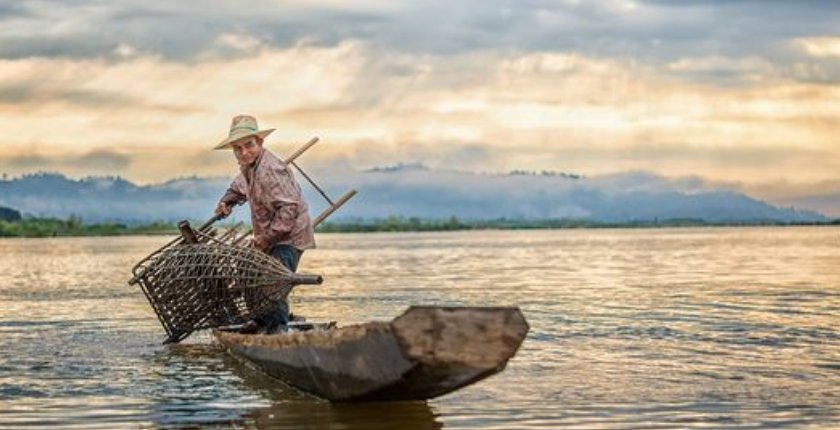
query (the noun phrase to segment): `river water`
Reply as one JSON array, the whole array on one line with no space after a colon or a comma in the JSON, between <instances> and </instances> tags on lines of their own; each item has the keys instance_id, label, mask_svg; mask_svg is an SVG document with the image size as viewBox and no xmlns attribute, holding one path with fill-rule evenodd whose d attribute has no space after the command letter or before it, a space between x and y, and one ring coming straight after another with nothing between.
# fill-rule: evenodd
<instances>
[{"instance_id":1,"label":"river water","mask_svg":"<svg viewBox=\"0 0 840 430\"><path fill-rule=\"evenodd\" d=\"M161 346L164 334L140 290L127 286L131 265L166 240L161 237L29 239L0 239L0 429L77 428L442 429L501 429L840 428L840 229L832 227L796 228L722 228L627 230L489 231L409 234L338 234L318 236L320 249L305 253L300 272L324 274L325 285L295 289L292 308L312 320L337 320L343 324L393 318L411 304L520 306L532 327L524 345L503 373L455 393L427 402L341 405L319 401L269 379L231 359L202 333L177 346Z\"/></svg>"}]
</instances>

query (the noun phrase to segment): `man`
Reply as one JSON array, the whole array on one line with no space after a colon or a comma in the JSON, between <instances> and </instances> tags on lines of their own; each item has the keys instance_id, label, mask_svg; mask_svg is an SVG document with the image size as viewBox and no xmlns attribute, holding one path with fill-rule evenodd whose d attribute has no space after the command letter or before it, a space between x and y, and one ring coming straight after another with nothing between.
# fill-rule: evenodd
<instances>
[{"instance_id":1,"label":"man","mask_svg":"<svg viewBox=\"0 0 840 430\"><path fill-rule=\"evenodd\" d=\"M314 231L308 212L308 207L290 168L273 154L263 147L263 140L275 129L259 130L255 117L247 115L233 117L228 138L217 145L215 149L231 148L240 167L241 172L233 181L216 208L216 214L226 217L231 213L233 206L248 202L251 210L254 247L276 258L292 272L296 272L301 255L307 249L315 248ZM246 326L246 331L270 333L285 330L289 320L289 304L284 300L278 304L277 312L258 319Z\"/></svg>"}]
</instances>

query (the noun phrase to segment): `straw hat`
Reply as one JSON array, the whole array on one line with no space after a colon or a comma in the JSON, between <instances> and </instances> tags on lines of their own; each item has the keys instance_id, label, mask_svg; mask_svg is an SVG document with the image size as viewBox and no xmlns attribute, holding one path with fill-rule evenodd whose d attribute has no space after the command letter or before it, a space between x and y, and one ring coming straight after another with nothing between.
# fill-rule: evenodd
<instances>
[{"instance_id":1,"label":"straw hat","mask_svg":"<svg viewBox=\"0 0 840 430\"><path fill-rule=\"evenodd\" d=\"M232 144L242 139L252 136L256 136L263 139L276 129L259 130L257 124L256 118L250 115L236 115L232 120L228 137L214 147L214 150L225 149L230 148Z\"/></svg>"}]
</instances>

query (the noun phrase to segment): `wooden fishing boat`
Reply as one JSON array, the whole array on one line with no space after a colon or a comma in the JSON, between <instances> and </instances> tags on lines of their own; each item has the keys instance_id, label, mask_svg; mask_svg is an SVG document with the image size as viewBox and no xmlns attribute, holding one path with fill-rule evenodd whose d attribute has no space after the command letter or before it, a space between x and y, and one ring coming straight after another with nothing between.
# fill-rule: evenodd
<instances>
[{"instance_id":1,"label":"wooden fishing boat","mask_svg":"<svg viewBox=\"0 0 840 430\"><path fill-rule=\"evenodd\" d=\"M385 401L430 399L469 385L502 371L521 345L530 327L518 308L453 307L412 307L391 322L374 322L340 328L320 329L271 335L256 335L214 330L214 338L232 354L244 360L263 372L301 390L331 401Z\"/></svg>"}]
</instances>

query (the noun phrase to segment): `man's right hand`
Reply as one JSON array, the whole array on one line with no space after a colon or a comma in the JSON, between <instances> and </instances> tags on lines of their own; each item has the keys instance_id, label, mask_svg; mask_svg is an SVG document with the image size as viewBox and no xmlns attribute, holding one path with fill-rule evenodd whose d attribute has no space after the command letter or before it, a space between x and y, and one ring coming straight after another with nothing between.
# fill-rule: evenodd
<instances>
[{"instance_id":1,"label":"man's right hand","mask_svg":"<svg viewBox=\"0 0 840 430\"><path fill-rule=\"evenodd\" d=\"M220 202L217 206L215 210L215 214L217 215L221 215L222 218L225 218L231 214L232 210L232 209L229 205L224 202Z\"/></svg>"}]
</instances>

